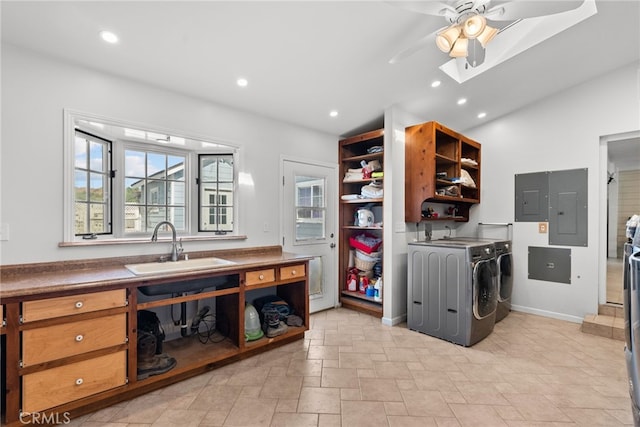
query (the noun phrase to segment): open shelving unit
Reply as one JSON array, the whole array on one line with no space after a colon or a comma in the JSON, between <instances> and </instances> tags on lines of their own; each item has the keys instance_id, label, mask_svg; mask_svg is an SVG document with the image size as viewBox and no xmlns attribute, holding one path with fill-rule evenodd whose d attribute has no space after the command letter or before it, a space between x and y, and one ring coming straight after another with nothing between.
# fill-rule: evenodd
<instances>
[{"instance_id":1,"label":"open shelving unit","mask_svg":"<svg viewBox=\"0 0 640 427\"><path fill-rule=\"evenodd\" d=\"M344 200L340 197L339 208L339 221L340 231L339 246L340 298L342 306L367 313L382 318L382 298L376 299L360 292L347 290L346 284L348 271L351 266L349 261L353 259L352 249L349 238L358 234L365 233L382 239L382 226L370 227L362 227L355 225L355 215L358 209L368 207L375 207L375 211L381 215L384 197L377 198L360 198L352 200ZM361 162L379 161L384 173L384 132L382 128L340 140L339 145L339 154L340 180L344 177L348 170L361 168ZM340 186L340 196L346 195L361 194L361 187L374 182L382 183L385 176L376 178L365 178L354 180L343 181ZM368 152L371 147L382 147L382 150L372 153ZM382 223L382 218L375 216L375 223ZM382 257L379 262L382 266Z\"/></svg>"},{"instance_id":2,"label":"open shelving unit","mask_svg":"<svg viewBox=\"0 0 640 427\"><path fill-rule=\"evenodd\" d=\"M436 122L431 121L405 128L405 222L418 223L424 221L457 221L466 222L469 218L469 210L472 205L480 203L481 151L481 144ZM428 218L423 215L423 202L449 204L455 209L456 214ZM459 182L465 170L475 185Z\"/></svg>"}]
</instances>

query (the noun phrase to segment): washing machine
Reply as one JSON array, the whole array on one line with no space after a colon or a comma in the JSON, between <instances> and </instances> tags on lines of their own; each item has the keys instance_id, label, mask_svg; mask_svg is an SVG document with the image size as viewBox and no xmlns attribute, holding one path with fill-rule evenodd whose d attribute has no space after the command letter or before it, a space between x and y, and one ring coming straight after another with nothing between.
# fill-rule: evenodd
<instances>
[{"instance_id":1,"label":"washing machine","mask_svg":"<svg viewBox=\"0 0 640 427\"><path fill-rule=\"evenodd\" d=\"M465 346L470 346L482 340L493 331L496 315L498 287L497 282L498 271L494 244L489 242L479 242L457 241L448 239L442 240L408 243L408 306L407 323L409 329Z\"/></svg>"},{"instance_id":2,"label":"washing machine","mask_svg":"<svg viewBox=\"0 0 640 427\"><path fill-rule=\"evenodd\" d=\"M487 238L459 237L455 237L450 240L458 241L481 242L490 242L494 244L495 248L498 273L498 294L497 292L498 301L496 315L496 323L505 318L511 311L511 299L513 288L513 255L511 247L511 240L507 240Z\"/></svg>"}]
</instances>

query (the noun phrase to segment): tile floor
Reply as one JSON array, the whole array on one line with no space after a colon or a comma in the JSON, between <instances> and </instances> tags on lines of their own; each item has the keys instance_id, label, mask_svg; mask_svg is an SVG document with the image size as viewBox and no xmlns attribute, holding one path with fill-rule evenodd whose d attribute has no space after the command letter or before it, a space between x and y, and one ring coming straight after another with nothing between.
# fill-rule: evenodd
<instances>
[{"instance_id":1,"label":"tile floor","mask_svg":"<svg viewBox=\"0 0 640 427\"><path fill-rule=\"evenodd\" d=\"M609 426L632 425L623 347L623 342L582 333L578 324L514 312L497 325L492 335L469 349L408 330L402 325L394 327L382 326L379 319L345 309L337 309L311 315L311 327L305 339L99 411L72 421L71 425L84 427L203 426L340 426L344 427L407 426Z\"/></svg>"}]
</instances>

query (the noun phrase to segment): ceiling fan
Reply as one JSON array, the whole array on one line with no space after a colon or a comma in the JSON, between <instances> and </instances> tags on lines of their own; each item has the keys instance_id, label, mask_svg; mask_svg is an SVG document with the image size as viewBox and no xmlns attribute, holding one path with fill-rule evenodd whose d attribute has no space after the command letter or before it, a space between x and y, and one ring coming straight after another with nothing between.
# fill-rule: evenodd
<instances>
[{"instance_id":1,"label":"ceiling fan","mask_svg":"<svg viewBox=\"0 0 640 427\"><path fill-rule=\"evenodd\" d=\"M429 15L440 16L448 20L448 25L420 39L391 58L390 63L396 63L429 45L435 43L438 48L452 57L465 59L468 66L475 67L483 63L485 55L485 49L488 44L495 36L516 24L523 19L556 14L578 8L585 0L568 0L542 1L520 0L457 0L453 1L393 1L389 3L409 11Z\"/></svg>"}]
</instances>

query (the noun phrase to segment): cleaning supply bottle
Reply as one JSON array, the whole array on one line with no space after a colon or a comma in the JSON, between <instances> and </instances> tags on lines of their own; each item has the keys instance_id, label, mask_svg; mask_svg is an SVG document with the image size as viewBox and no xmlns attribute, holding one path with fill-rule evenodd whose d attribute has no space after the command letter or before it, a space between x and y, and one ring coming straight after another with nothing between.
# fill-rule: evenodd
<instances>
[{"instance_id":1,"label":"cleaning supply bottle","mask_svg":"<svg viewBox=\"0 0 640 427\"><path fill-rule=\"evenodd\" d=\"M383 287L382 277L379 277L376 282L374 286L374 300L377 301L382 301L382 285Z\"/></svg>"}]
</instances>

